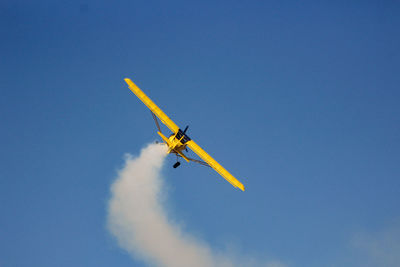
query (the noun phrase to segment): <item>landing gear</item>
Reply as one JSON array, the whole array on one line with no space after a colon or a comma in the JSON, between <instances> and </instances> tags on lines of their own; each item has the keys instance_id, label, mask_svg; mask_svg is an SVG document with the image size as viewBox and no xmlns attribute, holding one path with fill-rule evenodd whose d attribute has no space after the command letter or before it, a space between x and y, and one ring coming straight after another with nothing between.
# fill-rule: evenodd
<instances>
[{"instance_id":1,"label":"landing gear","mask_svg":"<svg viewBox=\"0 0 400 267\"><path fill-rule=\"evenodd\" d=\"M177 161L173 166L173 168L178 168L176 167L180 166L179 157L178 159L178 155L176 152L176 161Z\"/></svg>"},{"instance_id":2,"label":"landing gear","mask_svg":"<svg viewBox=\"0 0 400 267\"><path fill-rule=\"evenodd\" d=\"M173 168L178 168L176 167L180 166L180 162L176 162L173 166Z\"/></svg>"}]
</instances>

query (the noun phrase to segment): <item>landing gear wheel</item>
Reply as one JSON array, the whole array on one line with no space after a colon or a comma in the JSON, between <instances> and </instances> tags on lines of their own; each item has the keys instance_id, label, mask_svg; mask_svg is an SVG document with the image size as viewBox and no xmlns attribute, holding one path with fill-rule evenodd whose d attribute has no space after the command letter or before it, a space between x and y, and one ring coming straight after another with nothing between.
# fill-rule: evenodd
<instances>
[{"instance_id":1,"label":"landing gear wheel","mask_svg":"<svg viewBox=\"0 0 400 267\"><path fill-rule=\"evenodd\" d=\"M176 167L180 166L180 162L176 162L173 166L173 168L178 168Z\"/></svg>"}]
</instances>

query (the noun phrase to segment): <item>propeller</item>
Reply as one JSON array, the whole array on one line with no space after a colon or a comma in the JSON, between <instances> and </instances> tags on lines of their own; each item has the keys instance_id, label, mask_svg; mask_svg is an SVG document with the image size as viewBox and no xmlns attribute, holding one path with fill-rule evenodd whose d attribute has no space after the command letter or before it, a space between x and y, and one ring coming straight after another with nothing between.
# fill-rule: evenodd
<instances>
[{"instance_id":1,"label":"propeller","mask_svg":"<svg viewBox=\"0 0 400 267\"><path fill-rule=\"evenodd\" d=\"M184 130L183 133L185 134L189 127L189 125L187 125Z\"/></svg>"}]
</instances>

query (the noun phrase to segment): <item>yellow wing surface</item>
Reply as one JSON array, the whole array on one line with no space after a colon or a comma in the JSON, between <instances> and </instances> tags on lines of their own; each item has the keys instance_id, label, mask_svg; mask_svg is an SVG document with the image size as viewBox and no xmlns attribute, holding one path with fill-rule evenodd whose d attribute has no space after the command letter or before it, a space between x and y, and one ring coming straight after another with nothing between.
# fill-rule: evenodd
<instances>
[{"instance_id":1,"label":"yellow wing surface","mask_svg":"<svg viewBox=\"0 0 400 267\"><path fill-rule=\"evenodd\" d=\"M125 80L125 81L128 85L130 90L159 118L171 131L175 133L178 132L179 128L155 103L140 89L128 78L123 79Z\"/></svg>"},{"instance_id":2,"label":"yellow wing surface","mask_svg":"<svg viewBox=\"0 0 400 267\"><path fill-rule=\"evenodd\" d=\"M215 160L199 146L192 140L191 140L186 143L189 148L193 150L196 154L206 162L224 178L234 186L242 190L243 191L245 191L244 185L240 182L231 174Z\"/></svg>"},{"instance_id":3,"label":"yellow wing surface","mask_svg":"<svg viewBox=\"0 0 400 267\"><path fill-rule=\"evenodd\" d=\"M128 78L124 78L125 81L128 85L131 91L155 114L172 132L177 133L179 128L157 105L140 89ZM215 160L199 146L192 140L191 140L186 143L188 147L192 149L196 154L206 162L224 178L234 186L244 191L245 191L244 185L240 182L224 168Z\"/></svg>"}]
</instances>

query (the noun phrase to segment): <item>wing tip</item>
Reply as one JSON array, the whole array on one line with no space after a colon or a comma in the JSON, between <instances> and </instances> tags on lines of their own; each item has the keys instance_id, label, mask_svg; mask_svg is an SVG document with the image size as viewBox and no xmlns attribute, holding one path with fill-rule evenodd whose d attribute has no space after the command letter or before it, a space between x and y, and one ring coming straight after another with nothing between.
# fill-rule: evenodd
<instances>
[{"instance_id":1,"label":"wing tip","mask_svg":"<svg viewBox=\"0 0 400 267\"><path fill-rule=\"evenodd\" d=\"M124 78L124 80L129 86L133 83L131 79L129 78Z\"/></svg>"}]
</instances>

